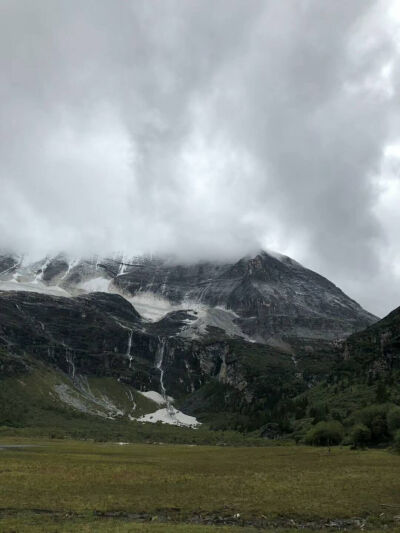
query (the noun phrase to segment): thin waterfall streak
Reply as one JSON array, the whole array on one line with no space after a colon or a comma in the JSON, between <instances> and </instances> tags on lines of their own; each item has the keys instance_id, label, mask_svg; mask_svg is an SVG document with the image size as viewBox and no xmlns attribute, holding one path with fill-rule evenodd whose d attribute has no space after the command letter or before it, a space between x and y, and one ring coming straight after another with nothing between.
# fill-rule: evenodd
<instances>
[{"instance_id":1,"label":"thin waterfall streak","mask_svg":"<svg viewBox=\"0 0 400 533\"><path fill-rule=\"evenodd\" d=\"M128 337L128 345L126 355L129 360L129 368L133 367L132 366L133 357L131 354L132 338L133 334L133 330L132 328L129 332Z\"/></svg>"},{"instance_id":2,"label":"thin waterfall streak","mask_svg":"<svg viewBox=\"0 0 400 533\"><path fill-rule=\"evenodd\" d=\"M172 405L167 394L164 382L164 373L163 364L165 352L166 342L166 338L159 338L159 344L157 349L156 360L156 367L160 372L160 386L162 395L166 405L167 410L171 417L174 417L175 413L174 407Z\"/></svg>"}]
</instances>

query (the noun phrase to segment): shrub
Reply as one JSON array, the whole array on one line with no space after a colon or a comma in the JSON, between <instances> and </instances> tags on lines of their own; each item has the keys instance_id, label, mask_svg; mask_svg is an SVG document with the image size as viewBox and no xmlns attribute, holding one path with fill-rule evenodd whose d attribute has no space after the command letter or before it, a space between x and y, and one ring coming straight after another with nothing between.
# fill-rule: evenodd
<instances>
[{"instance_id":1,"label":"shrub","mask_svg":"<svg viewBox=\"0 0 400 533\"><path fill-rule=\"evenodd\" d=\"M397 430L394 437L394 448L396 452L400 453L400 430Z\"/></svg>"},{"instance_id":2,"label":"shrub","mask_svg":"<svg viewBox=\"0 0 400 533\"><path fill-rule=\"evenodd\" d=\"M375 444L389 440L389 432L387 424L387 413L390 407L388 404L375 404L361 410L356 414L356 418L363 424L369 428L371 432L371 442L375 443Z\"/></svg>"},{"instance_id":3,"label":"shrub","mask_svg":"<svg viewBox=\"0 0 400 533\"><path fill-rule=\"evenodd\" d=\"M341 413L337 410L332 410L331 413L331 417L335 420L339 421L340 422L342 421L342 417Z\"/></svg>"},{"instance_id":4,"label":"shrub","mask_svg":"<svg viewBox=\"0 0 400 533\"><path fill-rule=\"evenodd\" d=\"M378 415L372 419L370 428L371 432L372 440L377 443L382 442L388 440L389 435L388 434L388 429L387 424L386 417L382 415Z\"/></svg>"},{"instance_id":5,"label":"shrub","mask_svg":"<svg viewBox=\"0 0 400 533\"><path fill-rule=\"evenodd\" d=\"M312 405L309 410L309 414L313 419L312 423L315 425L322 421L326 421L327 415L328 417L329 410L326 404L321 402L316 404Z\"/></svg>"},{"instance_id":6,"label":"shrub","mask_svg":"<svg viewBox=\"0 0 400 533\"><path fill-rule=\"evenodd\" d=\"M400 407L396 406L394 406L388 411L387 418L387 425L389 430L392 435L395 435L398 429L399 431L400 427Z\"/></svg>"},{"instance_id":7,"label":"shrub","mask_svg":"<svg viewBox=\"0 0 400 533\"><path fill-rule=\"evenodd\" d=\"M356 447L364 448L370 441L371 437L371 431L366 425L362 424L358 424L353 427L351 434L351 440L352 444Z\"/></svg>"},{"instance_id":8,"label":"shrub","mask_svg":"<svg viewBox=\"0 0 400 533\"><path fill-rule=\"evenodd\" d=\"M344 432L342 424L336 421L324 422L322 421L308 431L305 440L307 444L319 446L324 446L337 445L342 441Z\"/></svg>"},{"instance_id":9,"label":"shrub","mask_svg":"<svg viewBox=\"0 0 400 533\"><path fill-rule=\"evenodd\" d=\"M388 410L388 406L385 404L374 404L369 406L362 409L356 413L356 417L360 422L369 427L371 426L372 422L375 417L380 416L386 417L386 414Z\"/></svg>"},{"instance_id":10,"label":"shrub","mask_svg":"<svg viewBox=\"0 0 400 533\"><path fill-rule=\"evenodd\" d=\"M386 385L383 381L379 381L377 386L376 393L376 401L379 403L383 403L389 400L389 396Z\"/></svg>"}]
</instances>

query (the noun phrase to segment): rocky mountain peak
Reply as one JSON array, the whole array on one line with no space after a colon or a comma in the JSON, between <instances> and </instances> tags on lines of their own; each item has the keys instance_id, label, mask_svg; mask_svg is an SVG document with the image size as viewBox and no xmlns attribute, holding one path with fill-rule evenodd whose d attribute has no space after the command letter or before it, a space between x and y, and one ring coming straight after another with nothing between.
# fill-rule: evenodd
<instances>
[{"instance_id":1,"label":"rocky mountain peak","mask_svg":"<svg viewBox=\"0 0 400 533\"><path fill-rule=\"evenodd\" d=\"M118 293L132 303L145 318L151 319L154 314L158 319L170 312L198 310L196 320L187 320L189 327L181 329L185 335L203 335L209 327L217 327L229 335L234 334L263 343L288 342L311 338L332 339L342 338L373 323L377 319L363 309L327 279L301 265L289 257L271 252L259 251L256 255L244 257L234 263L204 262L193 264L177 264L167 259L148 257L127 258L123 256L70 259L62 254L29 264L15 256L2 254L0 258L0 290L25 290L68 297L95 292Z\"/></svg>"}]
</instances>

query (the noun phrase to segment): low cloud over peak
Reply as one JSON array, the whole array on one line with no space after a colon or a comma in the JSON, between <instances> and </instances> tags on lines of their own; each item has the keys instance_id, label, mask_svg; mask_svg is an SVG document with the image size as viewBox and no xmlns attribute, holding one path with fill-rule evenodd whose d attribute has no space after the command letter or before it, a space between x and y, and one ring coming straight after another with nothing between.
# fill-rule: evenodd
<instances>
[{"instance_id":1,"label":"low cloud over peak","mask_svg":"<svg viewBox=\"0 0 400 533\"><path fill-rule=\"evenodd\" d=\"M380 315L400 304L400 258L398 205L400 201L399 60L400 11L396 2L355 0L345 5L310 0L296 3L267 0L208 0L148 2L144 0L86 1L43 0L39 3L5 0L1 5L0 30L0 138L0 246L21 252L41 254L63 250L73 254L107 254L117 250L133 253L170 253L186 259L231 259L265 246L286 253L324 274L374 312Z\"/></svg>"}]
</instances>

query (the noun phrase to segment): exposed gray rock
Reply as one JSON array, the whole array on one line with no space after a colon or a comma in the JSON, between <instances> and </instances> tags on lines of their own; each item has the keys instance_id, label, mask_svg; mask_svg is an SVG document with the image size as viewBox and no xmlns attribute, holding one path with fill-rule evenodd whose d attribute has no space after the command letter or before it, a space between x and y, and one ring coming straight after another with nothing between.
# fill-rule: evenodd
<instances>
[{"instance_id":1,"label":"exposed gray rock","mask_svg":"<svg viewBox=\"0 0 400 533\"><path fill-rule=\"evenodd\" d=\"M343 338L372 324L377 319L362 308L328 280L285 256L263 252L253 257L246 257L233 264L205 263L190 265L180 265L167 260L144 257L126 260L121 257L78 260L69 260L60 255L46 259L33 265L12 267L17 260L3 255L2 260L7 269L0 279L9 279L11 275L29 281L29 275L47 285L58 285L73 295L94 290L116 291L129 298L149 293L169 303L171 310L186 310L188 314L183 319L180 335L193 338L205 335L207 326L217 327L225 331L230 337L237 335L259 342L266 342L272 345L283 344L290 346L298 343L299 339L313 339L334 340ZM200 309L196 324L196 305ZM101 280L97 284L89 280ZM178 320L178 314L173 319Z\"/></svg>"},{"instance_id":2,"label":"exposed gray rock","mask_svg":"<svg viewBox=\"0 0 400 533\"><path fill-rule=\"evenodd\" d=\"M325 376L341 352L340 340L374 322L376 318L364 310L329 281L286 257L262 252L253 258L244 258L234 264L205 263L193 265L178 265L169 260L146 258L125 259L121 257L72 260L61 255L46 258L33 264L26 264L19 258L3 254L0 259L0 347L5 355L0 358L0 370L4 375L29 371L28 355L56 368L71 376L110 376L141 391L151 390L175 397L186 412L197 415L222 412L273 414L271 420L276 421L280 414L273 409L285 395L299 393ZM147 294L161 302L152 320L140 315L132 304ZM161 345L163 349L162 365L157 364ZM98 287L107 292L92 292ZM2 292L2 287L14 289ZM31 292L20 291L25 287Z\"/></svg>"}]
</instances>

